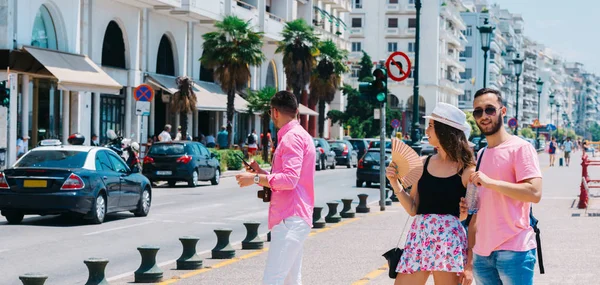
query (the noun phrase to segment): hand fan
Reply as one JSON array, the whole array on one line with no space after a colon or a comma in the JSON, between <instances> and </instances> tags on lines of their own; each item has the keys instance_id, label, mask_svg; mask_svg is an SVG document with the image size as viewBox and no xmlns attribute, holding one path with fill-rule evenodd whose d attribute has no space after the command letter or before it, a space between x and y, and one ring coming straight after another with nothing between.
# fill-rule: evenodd
<instances>
[{"instance_id":1,"label":"hand fan","mask_svg":"<svg viewBox=\"0 0 600 285\"><path fill-rule=\"evenodd\" d=\"M399 139L393 137L392 142L392 161L396 164L398 173L397 177L402 183L405 188L411 186L419 180L422 175L423 171L423 164L421 159L415 151L409 146Z\"/></svg>"}]
</instances>

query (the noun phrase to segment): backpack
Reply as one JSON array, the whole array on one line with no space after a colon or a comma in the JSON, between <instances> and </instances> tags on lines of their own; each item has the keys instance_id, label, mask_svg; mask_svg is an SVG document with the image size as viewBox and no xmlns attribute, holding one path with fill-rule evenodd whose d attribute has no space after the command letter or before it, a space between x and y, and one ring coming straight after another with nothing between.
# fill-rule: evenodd
<instances>
[{"instance_id":1,"label":"backpack","mask_svg":"<svg viewBox=\"0 0 600 285\"><path fill-rule=\"evenodd\" d=\"M248 144L255 144L256 142L255 138L253 134L249 134L249 137L248 135L247 140Z\"/></svg>"}]
</instances>

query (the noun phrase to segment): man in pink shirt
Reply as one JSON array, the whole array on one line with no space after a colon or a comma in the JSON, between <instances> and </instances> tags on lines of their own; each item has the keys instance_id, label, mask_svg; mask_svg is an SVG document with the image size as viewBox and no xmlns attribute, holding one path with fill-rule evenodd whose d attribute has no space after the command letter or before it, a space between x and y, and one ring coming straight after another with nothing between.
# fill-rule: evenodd
<instances>
[{"instance_id":1,"label":"man in pink shirt","mask_svg":"<svg viewBox=\"0 0 600 285\"><path fill-rule=\"evenodd\" d=\"M316 152L312 138L300 125L296 119L298 111L298 104L294 95L288 91L280 91L274 95L271 101L271 118L278 129L277 137L278 141L273 157L271 173L261 169L256 162L252 162L248 172L236 175L236 179L241 188L255 184L272 189L269 211L268 226L271 231L271 241L263 280L263 284L301 284L301 271L303 244L309 234L312 227L312 217L314 205L314 181L315 169L314 164Z\"/></svg>"},{"instance_id":2,"label":"man in pink shirt","mask_svg":"<svg viewBox=\"0 0 600 285\"><path fill-rule=\"evenodd\" d=\"M478 211L469 223L469 262L468 266L472 266L477 285L508 284L529 285L533 284L534 268L536 261L536 247L535 234L530 224L530 211L531 203L538 203L542 195L542 176L536 151L530 143L508 133L503 126L503 119L506 115L507 110L502 101L501 93L497 90L484 88L474 94L473 115L478 126L488 141L488 147L479 152L481 159L480 170L472 174L471 181L478 186Z\"/></svg>"}]
</instances>

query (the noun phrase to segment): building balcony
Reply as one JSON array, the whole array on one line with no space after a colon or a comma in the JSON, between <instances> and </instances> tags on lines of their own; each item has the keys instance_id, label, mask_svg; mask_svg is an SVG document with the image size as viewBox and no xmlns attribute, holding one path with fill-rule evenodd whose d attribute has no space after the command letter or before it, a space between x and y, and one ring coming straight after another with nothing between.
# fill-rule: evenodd
<instances>
[{"instance_id":1,"label":"building balcony","mask_svg":"<svg viewBox=\"0 0 600 285\"><path fill-rule=\"evenodd\" d=\"M181 8L176 8L169 13L176 15L186 15L194 19L202 21L205 23L210 23L211 21L220 20L224 12L224 6L221 2L217 1L210 1L208 2L200 0L182 0L181 4Z\"/></svg>"},{"instance_id":2,"label":"building balcony","mask_svg":"<svg viewBox=\"0 0 600 285\"><path fill-rule=\"evenodd\" d=\"M353 37L363 37L364 35L364 28L360 27L356 28L352 27L354 28L350 28L350 36Z\"/></svg>"},{"instance_id":3,"label":"building balcony","mask_svg":"<svg viewBox=\"0 0 600 285\"><path fill-rule=\"evenodd\" d=\"M334 5L336 4L336 0L322 0L320 1L324 4Z\"/></svg>"},{"instance_id":4,"label":"building balcony","mask_svg":"<svg viewBox=\"0 0 600 285\"><path fill-rule=\"evenodd\" d=\"M525 60L523 64L523 66L524 70L528 70L535 71L538 69L532 60Z\"/></svg>"},{"instance_id":5,"label":"building balcony","mask_svg":"<svg viewBox=\"0 0 600 285\"><path fill-rule=\"evenodd\" d=\"M182 0L138 0L138 2L141 2L154 7L154 9L159 10L166 10L176 8L181 8L182 6ZM136 2L134 1L125 1L128 2Z\"/></svg>"},{"instance_id":6,"label":"building balcony","mask_svg":"<svg viewBox=\"0 0 600 285\"><path fill-rule=\"evenodd\" d=\"M386 12L387 13L396 13L400 12L401 8L401 4L397 3L394 4L388 3L385 4Z\"/></svg>"},{"instance_id":7,"label":"building balcony","mask_svg":"<svg viewBox=\"0 0 600 285\"><path fill-rule=\"evenodd\" d=\"M285 21L282 19L270 13L265 12L265 16L264 31L265 38L275 41L279 41L283 39L281 35L285 25Z\"/></svg>"},{"instance_id":8,"label":"building balcony","mask_svg":"<svg viewBox=\"0 0 600 285\"><path fill-rule=\"evenodd\" d=\"M245 2L241 1L238 0L236 4L238 5L232 5L232 14L236 15L237 16L246 21L250 21L251 25L251 26L258 27L259 25L259 12L256 6L254 6Z\"/></svg>"},{"instance_id":9,"label":"building balcony","mask_svg":"<svg viewBox=\"0 0 600 285\"><path fill-rule=\"evenodd\" d=\"M447 4L446 2L446 5L441 6L441 13L439 13L447 19L452 21L455 25L458 30L462 30L466 29L466 26L460 15L460 12L451 4Z\"/></svg>"},{"instance_id":10,"label":"building balcony","mask_svg":"<svg viewBox=\"0 0 600 285\"><path fill-rule=\"evenodd\" d=\"M442 39L446 41L449 44L451 44L457 47L464 49L464 45L460 38L460 37L457 33L447 29L441 29L440 34Z\"/></svg>"},{"instance_id":11,"label":"building balcony","mask_svg":"<svg viewBox=\"0 0 600 285\"><path fill-rule=\"evenodd\" d=\"M385 35L388 36L400 36L401 32L402 29L395 27L397 28L389 28L389 27L385 29Z\"/></svg>"},{"instance_id":12,"label":"building balcony","mask_svg":"<svg viewBox=\"0 0 600 285\"><path fill-rule=\"evenodd\" d=\"M447 66L454 67L456 68L458 72L463 72L465 71L465 67L464 63L460 62L460 60L456 57L452 55L448 54L443 54L442 57L444 61L444 62Z\"/></svg>"},{"instance_id":13,"label":"building balcony","mask_svg":"<svg viewBox=\"0 0 600 285\"><path fill-rule=\"evenodd\" d=\"M337 10L341 12L350 12L351 10L351 4L349 0L334 0L332 4L331 5L332 8Z\"/></svg>"},{"instance_id":14,"label":"building balcony","mask_svg":"<svg viewBox=\"0 0 600 285\"><path fill-rule=\"evenodd\" d=\"M464 91L463 86L458 83L456 83L445 78L443 78L439 80L439 85L450 93L451 93L455 95L460 95L464 94Z\"/></svg>"}]
</instances>

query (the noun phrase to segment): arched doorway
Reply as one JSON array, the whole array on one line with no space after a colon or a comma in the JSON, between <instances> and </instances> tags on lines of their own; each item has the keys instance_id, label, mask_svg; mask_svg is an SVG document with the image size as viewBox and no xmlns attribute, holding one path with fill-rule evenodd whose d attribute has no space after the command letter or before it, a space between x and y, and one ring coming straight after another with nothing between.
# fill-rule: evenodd
<instances>
[{"instance_id":1,"label":"arched doorway","mask_svg":"<svg viewBox=\"0 0 600 285\"><path fill-rule=\"evenodd\" d=\"M175 60L172 43L168 36L165 33L162 37L160 41L157 56L156 73L171 76L175 76ZM163 90L157 90L155 98L155 103L154 116L155 122L154 127L156 134L160 133L168 122L167 121L167 104L162 101ZM172 126L176 130L177 126Z\"/></svg>"},{"instance_id":2,"label":"arched doorway","mask_svg":"<svg viewBox=\"0 0 600 285\"><path fill-rule=\"evenodd\" d=\"M45 5L41 5L37 13L33 24L31 45L42 48L57 50L58 48L58 44L56 32L56 28L52 17L48 9Z\"/></svg>"},{"instance_id":3,"label":"arched doorway","mask_svg":"<svg viewBox=\"0 0 600 285\"><path fill-rule=\"evenodd\" d=\"M274 60L269 63L267 70L265 87L266 86L274 87L277 91L278 89L277 70Z\"/></svg>"},{"instance_id":4,"label":"arched doorway","mask_svg":"<svg viewBox=\"0 0 600 285\"><path fill-rule=\"evenodd\" d=\"M424 131L426 127L425 122L426 124L426 119L422 117L426 115L425 113L426 111L426 104L425 99L421 96L419 96L419 100L418 104L419 108L419 115L418 115L420 127L420 137L424 136ZM406 110L407 126L406 126L409 134L413 133L412 132L413 107L413 98L411 95L407 101Z\"/></svg>"},{"instance_id":5,"label":"arched doorway","mask_svg":"<svg viewBox=\"0 0 600 285\"><path fill-rule=\"evenodd\" d=\"M213 69L205 68L203 64L201 64L200 67L200 73L199 80L209 82L214 82L214 71ZM204 51L203 54L201 55L204 55Z\"/></svg>"}]
</instances>

